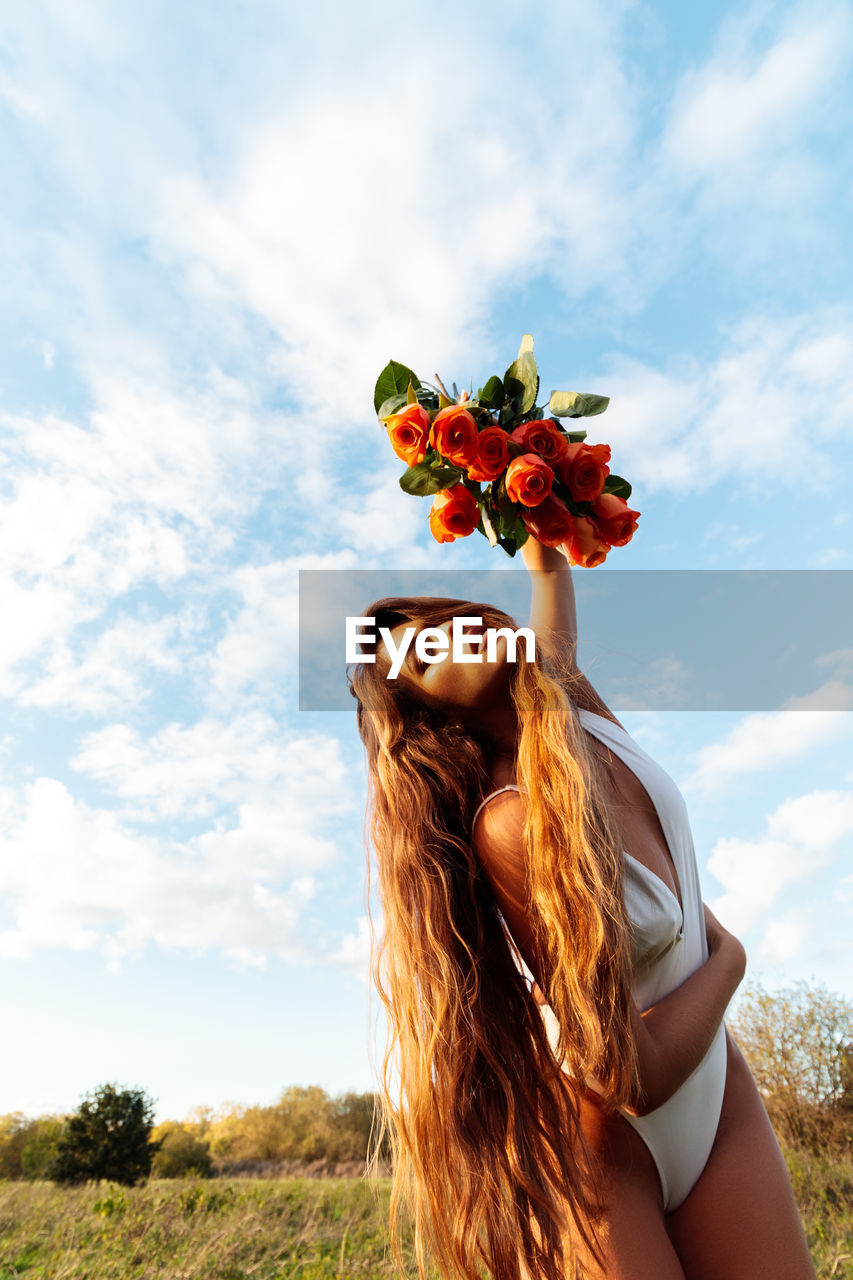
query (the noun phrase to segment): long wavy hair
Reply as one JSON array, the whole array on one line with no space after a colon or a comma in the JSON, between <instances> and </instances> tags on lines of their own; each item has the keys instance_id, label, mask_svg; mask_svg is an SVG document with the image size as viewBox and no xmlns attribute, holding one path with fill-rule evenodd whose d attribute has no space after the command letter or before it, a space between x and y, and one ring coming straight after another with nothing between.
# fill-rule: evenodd
<instances>
[{"instance_id":1,"label":"long wavy hair","mask_svg":"<svg viewBox=\"0 0 853 1280\"><path fill-rule=\"evenodd\" d=\"M490 785L490 740L475 726L463 726L417 697L401 680L387 679L387 654L350 665L348 677L367 758L368 802L365 820L369 878L373 846L384 918L382 936L372 922L372 977L387 1012L389 1036L380 1071L380 1127L374 1150L390 1140L393 1165L390 1218L393 1253L402 1273L404 1216L411 1218L419 1277L425 1277L430 1258L452 1280L482 1280L483 1269L498 1280L565 1280L579 1274L580 1240L601 1263L599 1224L605 1208L599 1170L581 1129L579 1093L590 1076L602 1087L601 1106L614 1110L637 1096L637 1061L630 1020L631 982L630 937L623 896L619 833L597 797L597 765L570 697L572 674L538 636L534 662L520 645L507 687L518 716L517 779L527 796L523 837L528 915L539 969L535 976L559 1025L559 1042L552 1046L541 1011L518 964L487 876L472 846L472 817ZM510 616L491 605L449 598L389 597L366 607L376 626L436 626L456 615L481 616L486 627L518 627Z\"/></svg>"}]
</instances>

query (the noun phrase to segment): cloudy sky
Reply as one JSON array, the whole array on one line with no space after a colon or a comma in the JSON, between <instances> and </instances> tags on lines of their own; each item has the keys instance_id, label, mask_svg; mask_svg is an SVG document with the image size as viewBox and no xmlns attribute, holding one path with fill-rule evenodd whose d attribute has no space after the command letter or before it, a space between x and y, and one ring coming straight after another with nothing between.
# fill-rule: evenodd
<instances>
[{"instance_id":1,"label":"cloudy sky","mask_svg":"<svg viewBox=\"0 0 853 1280\"><path fill-rule=\"evenodd\" d=\"M428 535L425 505L398 490L399 467L372 415L373 380L389 357L474 387L514 358L522 332L533 333L544 385L611 395L589 438L608 441L642 516L637 536L602 568L853 570L850 473L853 456L853 176L850 159L853 5L844 2L693 5L595 0L527 4L248 3L111 5L104 0L31 0L0 16L0 270L0 968L7 1050L0 1065L0 1112L66 1109L106 1078L148 1089L162 1119L203 1103L271 1101L284 1085L318 1083L333 1091L373 1087L365 962L364 769L352 713L297 710L297 569L507 567L480 537L440 548ZM853 996L853 650L824 654L823 679L780 711L620 713L630 732L674 776L689 804L705 896L748 947L751 973L771 987L803 978Z\"/></svg>"}]
</instances>

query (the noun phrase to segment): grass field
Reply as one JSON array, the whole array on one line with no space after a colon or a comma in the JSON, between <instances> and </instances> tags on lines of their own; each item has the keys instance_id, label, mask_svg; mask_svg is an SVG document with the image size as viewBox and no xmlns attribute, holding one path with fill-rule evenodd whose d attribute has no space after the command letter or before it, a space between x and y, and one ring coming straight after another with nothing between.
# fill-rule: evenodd
<instances>
[{"instance_id":1,"label":"grass field","mask_svg":"<svg viewBox=\"0 0 853 1280\"><path fill-rule=\"evenodd\" d=\"M0 1280L215 1280L342 1280L347 1277L393 1277L386 1230L389 1181L385 1179L375 1188L362 1179L297 1179L278 1181L235 1179L207 1180L156 1180L128 1190L109 1183L64 1190L45 1182L0 1182ZM820 1280L853 1280L853 1165L797 1154L789 1157L789 1167ZM407 1275L417 1274L410 1256Z\"/></svg>"}]
</instances>

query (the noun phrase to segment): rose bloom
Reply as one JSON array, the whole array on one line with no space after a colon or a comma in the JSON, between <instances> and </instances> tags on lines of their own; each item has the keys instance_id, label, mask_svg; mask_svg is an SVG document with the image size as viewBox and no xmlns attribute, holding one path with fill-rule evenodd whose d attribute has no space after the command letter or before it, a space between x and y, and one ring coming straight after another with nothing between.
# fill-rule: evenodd
<instances>
[{"instance_id":1,"label":"rose bloom","mask_svg":"<svg viewBox=\"0 0 853 1280\"><path fill-rule=\"evenodd\" d=\"M506 473L506 486L507 494L512 501L519 502L528 508L538 506L550 493L554 477L554 471L544 460L534 453L526 453L517 457L510 463Z\"/></svg>"},{"instance_id":2,"label":"rose bloom","mask_svg":"<svg viewBox=\"0 0 853 1280\"><path fill-rule=\"evenodd\" d=\"M473 463L469 466L467 474L470 479L483 482L493 481L503 472L509 461L508 432L497 426L489 426L478 434L478 453Z\"/></svg>"},{"instance_id":3,"label":"rose bloom","mask_svg":"<svg viewBox=\"0 0 853 1280\"><path fill-rule=\"evenodd\" d=\"M640 513L629 508L625 499L613 494L602 494L594 501L592 518L597 528L599 537L612 546L622 546L628 544L636 530Z\"/></svg>"},{"instance_id":4,"label":"rose bloom","mask_svg":"<svg viewBox=\"0 0 853 1280\"><path fill-rule=\"evenodd\" d=\"M476 460L478 452L478 431L476 421L471 413L459 405L450 405L439 412L433 420L428 442L445 458L452 463L467 468Z\"/></svg>"},{"instance_id":5,"label":"rose bloom","mask_svg":"<svg viewBox=\"0 0 853 1280\"><path fill-rule=\"evenodd\" d=\"M570 563L583 567L596 567L606 559L610 546L601 538L596 524L592 519L582 516L574 516L574 531L566 540L565 545L568 552Z\"/></svg>"},{"instance_id":6,"label":"rose bloom","mask_svg":"<svg viewBox=\"0 0 853 1280\"><path fill-rule=\"evenodd\" d=\"M574 533L574 518L562 501L552 494L546 497L534 510L522 512L522 520L529 533L545 546L558 547Z\"/></svg>"},{"instance_id":7,"label":"rose bloom","mask_svg":"<svg viewBox=\"0 0 853 1280\"><path fill-rule=\"evenodd\" d=\"M566 486L573 500L577 502L594 500L600 496L606 479L609 474L610 446L606 444L589 445L584 442L569 442L567 448L567 456L557 469L558 476Z\"/></svg>"},{"instance_id":8,"label":"rose bloom","mask_svg":"<svg viewBox=\"0 0 853 1280\"><path fill-rule=\"evenodd\" d=\"M548 462L557 470L557 464L566 457L566 451L570 447L568 439L562 431L551 422L542 420L535 420L516 427L511 434L511 439L524 447L525 451L535 453Z\"/></svg>"},{"instance_id":9,"label":"rose bloom","mask_svg":"<svg viewBox=\"0 0 853 1280\"><path fill-rule=\"evenodd\" d=\"M403 410L390 416L385 422L391 445L396 455L411 467L425 460L430 430L430 420L428 414L419 403L406 406Z\"/></svg>"},{"instance_id":10,"label":"rose bloom","mask_svg":"<svg viewBox=\"0 0 853 1280\"><path fill-rule=\"evenodd\" d=\"M439 543L452 542L457 538L470 535L476 528L480 518L479 507L472 493L462 484L457 484L446 490L442 490L435 494L433 504L429 514L430 532Z\"/></svg>"}]
</instances>

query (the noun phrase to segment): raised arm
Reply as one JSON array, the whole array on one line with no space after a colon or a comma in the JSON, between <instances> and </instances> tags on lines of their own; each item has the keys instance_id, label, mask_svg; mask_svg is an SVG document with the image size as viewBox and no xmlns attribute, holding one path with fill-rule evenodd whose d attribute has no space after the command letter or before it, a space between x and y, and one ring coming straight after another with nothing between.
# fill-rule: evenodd
<instances>
[{"instance_id":1,"label":"raised arm","mask_svg":"<svg viewBox=\"0 0 853 1280\"><path fill-rule=\"evenodd\" d=\"M565 555L558 549L546 547L530 535L522 546L520 554L531 576L531 605L529 625L537 637L552 638L557 647L564 652L573 668L577 664L577 622L575 598L571 567Z\"/></svg>"},{"instance_id":2,"label":"raised arm","mask_svg":"<svg viewBox=\"0 0 853 1280\"><path fill-rule=\"evenodd\" d=\"M723 929L706 908L706 919L710 958L680 986L642 1014L632 1006L632 1026L638 1053L641 1094L629 1109L633 1114L644 1115L662 1105L688 1079L707 1053L745 969L745 953L739 941ZM523 846L524 800L516 793L510 792L498 797L483 811L474 833L475 849L489 878L498 905L522 957L536 980L542 969L534 948L533 932L525 910L525 887Z\"/></svg>"}]
</instances>

